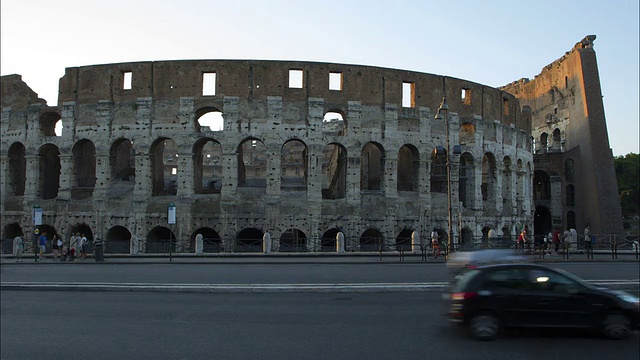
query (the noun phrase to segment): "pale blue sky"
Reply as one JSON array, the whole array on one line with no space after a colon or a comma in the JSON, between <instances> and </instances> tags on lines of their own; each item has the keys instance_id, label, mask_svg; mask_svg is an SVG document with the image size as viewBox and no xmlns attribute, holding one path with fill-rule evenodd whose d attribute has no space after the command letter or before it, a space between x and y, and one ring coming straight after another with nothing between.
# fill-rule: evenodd
<instances>
[{"instance_id":1,"label":"pale blue sky","mask_svg":"<svg viewBox=\"0 0 640 360\"><path fill-rule=\"evenodd\" d=\"M97 1L93 0L1 0L1 34L0 69L2 75L20 73L28 85L51 105L56 105L58 81L66 67L119 62L184 59L266 59L316 61L379 66L452 76L497 87L524 77L533 78L546 65L557 59L588 34L598 35L594 45L597 54L611 145L615 155L639 152L639 15L638 0L617 0L599 1L583 0L491 1L327 0L315 2L298 0L208 0L156 1L126 0Z\"/></svg>"}]
</instances>

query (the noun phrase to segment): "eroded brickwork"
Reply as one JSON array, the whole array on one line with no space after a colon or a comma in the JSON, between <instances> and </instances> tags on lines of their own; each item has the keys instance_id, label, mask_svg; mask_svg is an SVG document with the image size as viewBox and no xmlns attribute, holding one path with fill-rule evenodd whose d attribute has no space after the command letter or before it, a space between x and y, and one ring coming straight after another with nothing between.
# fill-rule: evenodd
<instances>
[{"instance_id":1,"label":"eroded brickwork","mask_svg":"<svg viewBox=\"0 0 640 360\"><path fill-rule=\"evenodd\" d=\"M533 224L533 180L532 118L538 119L537 109L521 108L520 100L506 91L459 79L394 69L326 63L266 61L215 61L211 60L124 63L67 68L60 85L58 106L49 107L16 75L2 76L2 145L1 164L2 224L5 238L32 231L31 210L35 204L43 208L46 229L66 237L75 232L86 232L89 237L134 247L133 251L161 251L153 241L173 237L186 249L198 233L219 243L215 251L258 251L265 230L270 232L276 251L301 250L316 251L335 250L336 231L344 232L348 251L372 249L381 241L406 243L415 230L425 239L432 228L447 229L447 199L443 149L445 145L445 121L434 119L436 110L445 95L450 111L450 145L461 144L461 154L452 154L452 195L455 242L484 234L490 227L507 236L515 235L525 224ZM224 120L222 131L199 125L201 115L221 111ZM204 73L215 74L215 95L202 95ZM176 226L167 225L167 204L177 205ZM290 70L302 70L301 86L290 87ZM343 118L329 123L326 113L339 113ZM57 120L64 125L60 137L53 133ZM339 74L340 85L330 84L330 74ZM130 239L148 240L146 244L129 244Z\"/></svg>"}]
</instances>

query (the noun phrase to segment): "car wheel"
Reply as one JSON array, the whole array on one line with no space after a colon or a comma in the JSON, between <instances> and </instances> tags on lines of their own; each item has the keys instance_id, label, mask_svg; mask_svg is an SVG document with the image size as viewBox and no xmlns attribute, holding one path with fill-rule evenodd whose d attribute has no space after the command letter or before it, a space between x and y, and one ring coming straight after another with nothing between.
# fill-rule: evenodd
<instances>
[{"instance_id":1,"label":"car wheel","mask_svg":"<svg viewBox=\"0 0 640 360\"><path fill-rule=\"evenodd\" d=\"M479 340L487 341L488 340L493 340L497 336L500 329L500 323L497 317L491 313L480 313L472 317L469 322L469 329L473 337Z\"/></svg>"},{"instance_id":2,"label":"car wheel","mask_svg":"<svg viewBox=\"0 0 640 360\"><path fill-rule=\"evenodd\" d=\"M629 320L624 316L620 314L612 313L607 315L602 323L602 332L605 337L611 339L622 339L628 334L629 330Z\"/></svg>"}]
</instances>

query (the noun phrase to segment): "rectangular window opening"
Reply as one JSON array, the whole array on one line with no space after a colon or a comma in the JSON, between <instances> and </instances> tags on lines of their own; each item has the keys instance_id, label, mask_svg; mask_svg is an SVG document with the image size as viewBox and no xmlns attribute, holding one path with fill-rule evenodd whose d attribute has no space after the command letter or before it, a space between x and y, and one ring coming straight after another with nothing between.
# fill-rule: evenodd
<instances>
[{"instance_id":1,"label":"rectangular window opening","mask_svg":"<svg viewBox=\"0 0 640 360\"><path fill-rule=\"evenodd\" d=\"M503 115L509 115L509 99L503 98Z\"/></svg>"},{"instance_id":2,"label":"rectangular window opening","mask_svg":"<svg viewBox=\"0 0 640 360\"><path fill-rule=\"evenodd\" d=\"M211 96L215 95L216 81L216 73L214 72L205 72L204 74L203 72L202 85L202 95L205 96Z\"/></svg>"},{"instance_id":3,"label":"rectangular window opening","mask_svg":"<svg viewBox=\"0 0 640 360\"><path fill-rule=\"evenodd\" d=\"M462 88L461 99L462 97L463 104L467 105L471 105L471 89L466 88Z\"/></svg>"},{"instance_id":4,"label":"rectangular window opening","mask_svg":"<svg viewBox=\"0 0 640 360\"><path fill-rule=\"evenodd\" d=\"M331 72L329 75L329 90L343 91L342 90L342 81L343 81L342 77L342 73L336 72Z\"/></svg>"},{"instance_id":5,"label":"rectangular window opening","mask_svg":"<svg viewBox=\"0 0 640 360\"><path fill-rule=\"evenodd\" d=\"M406 108L411 108L415 107L415 83L411 82L403 82L402 89L402 106Z\"/></svg>"},{"instance_id":6,"label":"rectangular window opening","mask_svg":"<svg viewBox=\"0 0 640 360\"><path fill-rule=\"evenodd\" d=\"M290 69L289 72L289 88L303 88L303 70L295 69Z\"/></svg>"},{"instance_id":7,"label":"rectangular window opening","mask_svg":"<svg viewBox=\"0 0 640 360\"><path fill-rule=\"evenodd\" d=\"M127 71L123 73L123 88L124 90L128 90L132 89L132 73L131 71Z\"/></svg>"}]
</instances>

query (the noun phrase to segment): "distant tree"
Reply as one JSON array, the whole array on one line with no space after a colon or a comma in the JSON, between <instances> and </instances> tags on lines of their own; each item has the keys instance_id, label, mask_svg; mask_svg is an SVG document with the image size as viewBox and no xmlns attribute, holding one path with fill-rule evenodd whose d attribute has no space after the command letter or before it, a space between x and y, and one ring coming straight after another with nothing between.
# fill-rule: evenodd
<instances>
[{"instance_id":1,"label":"distant tree","mask_svg":"<svg viewBox=\"0 0 640 360\"><path fill-rule=\"evenodd\" d=\"M640 158L638 154L632 153L626 154L628 155L614 157L614 161L619 191L623 217L627 218L628 216L639 214L640 190Z\"/></svg>"}]
</instances>

